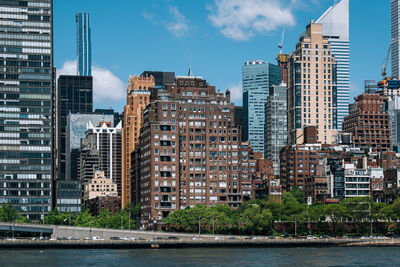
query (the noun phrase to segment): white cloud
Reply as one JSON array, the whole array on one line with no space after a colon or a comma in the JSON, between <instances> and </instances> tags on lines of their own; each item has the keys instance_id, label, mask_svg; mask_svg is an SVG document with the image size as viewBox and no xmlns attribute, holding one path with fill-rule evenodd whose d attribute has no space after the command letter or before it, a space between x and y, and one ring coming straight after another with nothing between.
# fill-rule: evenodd
<instances>
[{"instance_id":1,"label":"white cloud","mask_svg":"<svg viewBox=\"0 0 400 267\"><path fill-rule=\"evenodd\" d=\"M290 26L295 25L295 19L290 7L284 7L284 1L280 0L214 0L214 5L208 7L210 13L208 17L214 26L220 29L223 35L229 38L242 41L249 39L257 33L265 33L274 30L279 27Z\"/></svg>"},{"instance_id":2,"label":"white cloud","mask_svg":"<svg viewBox=\"0 0 400 267\"><path fill-rule=\"evenodd\" d=\"M238 105L242 105L242 82L239 82L239 83L229 86L228 90L230 91L231 97L231 101Z\"/></svg>"},{"instance_id":3,"label":"white cloud","mask_svg":"<svg viewBox=\"0 0 400 267\"><path fill-rule=\"evenodd\" d=\"M104 103L115 102L120 101L124 99L125 86L123 82L115 75L107 69L96 66L92 66L93 84L94 94L94 102L99 103ZM57 80L59 75L76 75L77 71L76 60L71 60L64 63L61 69L57 70Z\"/></svg>"},{"instance_id":4,"label":"white cloud","mask_svg":"<svg viewBox=\"0 0 400 267\"><path fill-rule=\"evenodd\" d=\"M178 38L182 37L187 33L189 32L189 21L184 15L180 13L177 7L173 7L169 7L169 13L172 17L174 21L165 23L167 30L171 32L174 36Z\"/></svg>"}]
</instances>

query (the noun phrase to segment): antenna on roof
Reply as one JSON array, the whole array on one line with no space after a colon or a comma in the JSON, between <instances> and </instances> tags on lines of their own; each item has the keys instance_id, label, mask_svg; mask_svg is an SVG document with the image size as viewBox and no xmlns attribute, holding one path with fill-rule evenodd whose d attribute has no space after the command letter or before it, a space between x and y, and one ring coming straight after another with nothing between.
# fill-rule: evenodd
<instances>
[{"instance_id":1,"label":"antenna on roof","mask_svg":"<svg viewBox=\"0 0 400 267\"><path fill-rule=\"evenodd\" d=\"M191 68L191 54L190 57L190 61L188 75L189 77L193 76Z\"/></svg>"}]
</instances>

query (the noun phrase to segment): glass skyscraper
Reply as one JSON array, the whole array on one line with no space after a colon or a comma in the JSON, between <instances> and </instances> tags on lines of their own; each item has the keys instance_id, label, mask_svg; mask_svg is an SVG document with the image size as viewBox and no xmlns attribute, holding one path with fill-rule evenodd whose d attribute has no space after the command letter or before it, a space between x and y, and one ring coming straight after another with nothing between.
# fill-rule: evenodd
<instances>
[{"instance_id":1,"label":"glass skyscraper","mask_svg":"<svg viewBox=\"0 0 400 267\"><path fill-rule=\"evenodd\" d=\"M287 88L285 85L275 86L275 85L270 88L269 95L265 108L265 158L270 159L273 163L273 170L275 175L279 175L280 165L280 151L283 147L287 145L287 99Z\"/></svg>"},{"instance_id":2,"label":"glass skyscraper","mask_svg":"<svg viewBox=\"0 0 400 267\"><path fill-rule=\"evenodd\" d=\"M242 69L243 104L243 141L249 141L253 151L264 153L264 135L265 113L265 104L269 95L269 88L273 85L277 85L280 83L281 79L280 67L276 65L260 60L254 60L252 61L247 61L244 65Z\"/></svg>"},{"instance_id":3,"label":"glass skyscraper","mask_svg":"<svg viewBox=\"0 0 400 267\"><path fill-rule=\"evenodd\" d=\"M400 29L399 25L400 9L400 1L398 0L391 0L391 65L392 75L400 79L399 74L400 56L399 52L400 48Z\"/></svg>"},{"instance_id":4,"label":"glass skyscraper","mask_svg":"<svg viewBox=\"0 0 400 267\"><path fill-rule=\"evenodd\" d=\"M91 31L89 23L89 13L76 13L77 33L77 65L78 63L77 70L79 76L91 76L92 71L91 64L92 60L91 55Z\"/></svg>"},{"instance_id":5,"label":"glass skyscraper","mask_svg":"<svg viewBox=\"0 0 400 267\"><path fill-rule=\"evenodd\" d=\"M327 38L331 48L332 54L334 55L337 66L337 128L340 132L343 120L348 114L349 97L350 87L350 60L349 37L349 0L342 0L331 7L315 22L323 25L323 36Z\"/></svg>"},{"instance_id":6,"label":"glass skyscraper","mask_svg":"<svg viewBox=\"0 0 400 267\"><path fill-rule=\"evenodd\" d=\"M0 203L11 202L14 207L32 220L39 220L52 209L52 115L53 103L52 76L53 56L52 33L52 0L29 0L27 1L0 1L0 142Z\"/></svg>"}]
</instances>

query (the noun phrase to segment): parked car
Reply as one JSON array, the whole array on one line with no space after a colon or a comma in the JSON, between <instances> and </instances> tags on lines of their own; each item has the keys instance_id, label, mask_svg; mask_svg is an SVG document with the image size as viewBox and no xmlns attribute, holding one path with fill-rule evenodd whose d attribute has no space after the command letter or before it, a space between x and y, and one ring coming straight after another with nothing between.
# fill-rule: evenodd
<instances>
[{"instance_id":1,"label":"parked car","mask_svg":"<svg viewBox=\"0 0 400 267\"><path fill-rule=\"evenodd\" d=\"M121 238L119 237L110 237L110 240L121 240Z\"/></svg>"},{"instance_id":2,"label":"parked car","mask_svg":"<svg viewBox=\"0 0 400 267\"><path fill-rule=\"evenodd\" d=\"M95 236L91 239L93 240L100 241L101 240L105 240L103 239L98 236Z\"/></svg>"},{"instance_id":3,"label":"parked car","mask_svg":"<svg viewBox=\"0 0 400 267\"><path fill-rule=\"evenodd\" d=\"M175 236L170 236L166 238L169 240L179 240L179 238Z\"/></svg>"},{"instance_id":4,"label":"parked car","mask_svg":"<svg viewBox=\"0 0 400 267\"><path fill-rule=\"evenodd\" d=\"M316 239L318 238L311 235L309 235L308 234L307 239Z\"/></svg>"}]
</instances>

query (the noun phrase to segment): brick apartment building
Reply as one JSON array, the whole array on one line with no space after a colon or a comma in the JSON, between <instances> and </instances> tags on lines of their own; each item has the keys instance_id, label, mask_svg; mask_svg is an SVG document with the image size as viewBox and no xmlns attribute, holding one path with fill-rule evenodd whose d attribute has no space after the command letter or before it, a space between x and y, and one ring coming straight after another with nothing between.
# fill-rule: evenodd
<instances>
[{"instance_id":1,"label":"brick apartment building","mask_svg":"<svg viewBox=\"0 0 400 267\"><path fill-rule=\"evenodd\" d=\"M333 156L339 153L331 149L333 145L322 144L317 141L317 128L313 126L304 127L304 140L303 144L297 144L285 146L280 153L280 174L282 189L285 191L289 191L294 187L303 188L305 187L306 177L315 176L317 167L320 160Z\"/></svg>"},{"instance_id":2,"label":"brick apartment building","mask_svg":"<svg viewBox=\"0 0 400 267\"><path fill-rule=\"evenodd\" d=\"M235 209L242 201L242 196L240 180L240 157L241 135L240 126L235 125L234 104L230 103L230 92L222 93L217 93L215 87L207 84L206 80L200 77L187 76L189 77L177 77L175 85L167 85L162 89L152 90L151 102L144 112L139 144L140 149L135 156L138 160L134 161L136 165L132 180L137 182L140 189L136 192L139 196L142 212L141 226L151 227L154 221L159 222L171 212L179 208L192 207L199 204L210 206L218 204L226 204Z\"/></svg>"},{"instance_id":3,"label":"brick apartment building","mask_svg":"<svg viewBox=\"0 0 400 267\"><path fill-rule=\"evenodd\" d=\"M344 131L352 134L354 143L356 147L368 147L377 152L386 151L391 151L391 134L389 113L384 111L384 103L385 97L378 94L363 94L355 97L355 103L350 105L349 115L344 119L342 127Z\"/></svg>"}]
</instances>

